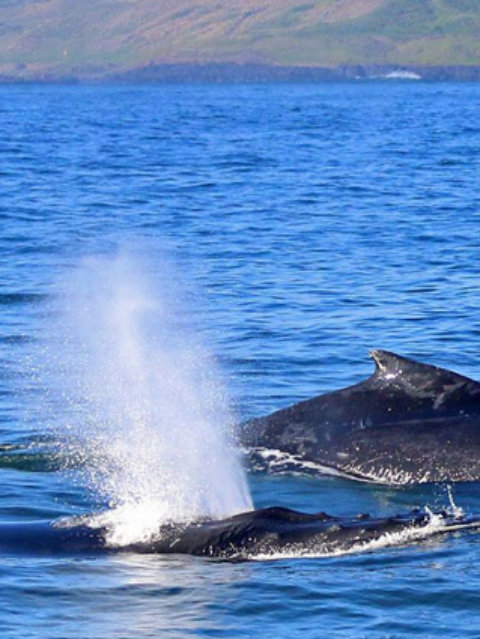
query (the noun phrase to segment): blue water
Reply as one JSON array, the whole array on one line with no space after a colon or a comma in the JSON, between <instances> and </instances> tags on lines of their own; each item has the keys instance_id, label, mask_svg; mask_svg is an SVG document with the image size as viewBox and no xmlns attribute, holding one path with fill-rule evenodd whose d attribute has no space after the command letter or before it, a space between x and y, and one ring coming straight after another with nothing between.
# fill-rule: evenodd
<instances>
[{"instance_id":1,"label":"blue water","mask_svg":"<svg viewBox=\"0 0 480 639\"><path fill-rule=\"evenodd\" d=\"M65 329L56 310L59 286L88 255L114 262L124 250L137 252L139 270L181 292L182 318L215 358L237 421L364 379L373 369L368 350L384 348L480 378L480 187L480 86L405 83L351 84L308 86L6 87L0 88L0 428L0 521L47 519L98 509L100 497L58 460L58 442L67 450L72 407L58 400L67 381L56 367L42 365L42 348L50 364L56 336ZM5 638L191 637L480 637L479 535L467 533L357 555L230 564L195 558L123 555L70 557L2 555L0 562L0 637ZM278 505L337 514L400 512L417 505L443 506L448 503L444 486L390 488L330 478L248 475L255 506ZM469 512L480 512L480 492L476 483L455 487L454 501ZM77 292L63 287L64 305Z\"/></svg>"}]
</instances>

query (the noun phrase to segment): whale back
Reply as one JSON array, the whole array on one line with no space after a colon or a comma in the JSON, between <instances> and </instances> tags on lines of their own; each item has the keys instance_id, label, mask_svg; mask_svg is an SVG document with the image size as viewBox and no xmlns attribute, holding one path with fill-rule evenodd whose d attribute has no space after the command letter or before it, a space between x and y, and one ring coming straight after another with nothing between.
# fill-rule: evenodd
<instances>
[{"instance_id":1,"label":"whale back","mask_svg":"<svg viewBox=\"0 0 480 639\"><path fill-rule=\"evenodd\" d=\"M241 441L248 448L282 451L299 458L342 470L350 474L377 479L379 474L394 476L400 481L436 481L440 479L473 479L480 476L480 384L474 380L443 368L426 364L383 350L373 350L371 355L375 363L375 370L372 376L358 384L307 400L246 423L241 435Z\"/></svg>"},{"instance_id":2,"label":"whale back","mask_svg":"<svg viewBox=\"0 0 480 639\"><path fill-rule=\"evenodd\" d=\"M373 350L370 354L375 363L375 371L373 376L363 384L370 382L373 385L386 388L390 387L400 389L407 395L431 400L433 406L439 408L443 405L455 404L455 401L461 399L462 403L468 396L478 401L480 394L480 384L474 380L449 370L432 365L423 363L383 350Z\"/></svg>"},{"instance_id":3,"label":"whale back","mask_svg":"<svg viewBox=\"0 0 480 639\"><path fill-rule=\"evenodd\" d=\"M271 507L243 513L221 520L209 520L188 524L172 524L163 526L152 538L125 546L110 546L107 541L108 532L104 527L94 528L89 516L73 517L70 521L5 523L0 524L0 547L2 552L17 553L25 556L38 555L80 555L96 553L116 553L120 552L189 554L231 560L245 560L280 556L285 553L289 556L304 556L309 553L318 556L366 549L368 543L385 539L385 543L391 545L393 533L405 533L414 539L419 536L414 533L425 528L426 536L462 529L475 529L480 527L480 519L476 517L455 516L445 512L435 513L437 524L433 529L430 525L432 521L431 513L417 509L405 514L382 517L375 517L365 514L354 516L331 516L322 512L313 514L304 513L280 507Z\"/></svg>"},{"instance_id":4,"label":"whale back","mask_svg":"<svg viewBox=\"0 0 480 639\"><path fill-rule=\"evenodd\" d=\"M163 531L157 539L130 549L141 552L172 553L183 553L231 559L245 559L278 555L286 552L290 555L318 554L324 555L364 548L367 543L378 540L382 537L390 538L393 533L427 527L432 519L428 513L418 510L391 517L373 517L367 514L348 517L337 517L322 513L308 514L280 507L271 507L240 514L223 520L201 522L186 527L180 531L173 527L170 534ZM477 528L479 524L476 518L460 520L442 512L437 514L444 524L444 528L439 528L439 532L447 532L450 526Z\"/></svg>"}]
</instances>

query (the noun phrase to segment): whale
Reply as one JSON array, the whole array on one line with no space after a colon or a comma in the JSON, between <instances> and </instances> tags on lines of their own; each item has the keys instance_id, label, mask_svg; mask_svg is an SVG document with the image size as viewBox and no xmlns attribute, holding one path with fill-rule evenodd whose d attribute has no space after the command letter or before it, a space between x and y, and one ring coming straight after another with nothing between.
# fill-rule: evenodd
<instances>
[{"instance_id":1,"label":"whale","mask_svg":"<svg viewBox=\"0 0 480 639\"><path fill-rule=\"evenodd\" d=\"M337 473L349 478L391 484L476 481L480 480L480 384L476 381L452 371L382 350L374 350L370 352L376 366L373 375L360 383L297 403L266 416L249 420L240 427L239 439L253 467L261 470L302 471L318 474Z\"/></svg>"},{"instance_id":2,"label":"whale","mask_svg":"<svg viewBox=\"0 0 480 639\"><path fill-rule=\"evenodd\" d=\"M51 522L47 521L0 524L0 553L20 553L24 555L74 555L124 552L146 554L184 554L236 561L301 556L328 556L369 550L379 546L402 545L435 535L462 530L480 528L480 518L443 511L433 513L417 509L405 514L383 517L376 517L366 514L339 517L322 513L310 514L276 506L239 514L224 519L162 525L149 539L120 546L109 543L109 527L96 525L97 518L89 516L72 517Z\"/></svg>"}]
</instances>

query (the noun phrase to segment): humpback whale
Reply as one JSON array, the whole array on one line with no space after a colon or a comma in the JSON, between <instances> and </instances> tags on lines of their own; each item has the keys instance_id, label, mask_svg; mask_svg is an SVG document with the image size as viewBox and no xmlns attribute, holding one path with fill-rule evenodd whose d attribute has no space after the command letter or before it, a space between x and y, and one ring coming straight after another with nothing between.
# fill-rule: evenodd
<instances>
[{"instance_id":1,"label":"humpback whale","mask_svg":"<svg viewBox=\"0 0 480 639\"><path fill-rule=\"evenodd\" d=\"M448 481L471 481L480 479L480 383L451 371L417 361L383 350L373 350L371 354L375 363L375 372L370 378L356 385L315 397L245 423L240 431L240 443L258 459L269 460L279 453L291 461L287 468L335 471L356 479L396 484Z\"/></svg>"},{"instance_id":2,"label":"humpback whale","mask_svg":"<svg viewBox=\"0 0 480 639\"><path fill-rule=\"evenodd\" d=\"M284 556L327 555L367 550L375 546L375 541L385 546L403 544L437 534L480 527L480 518L460 516L443 511L436 514L415 510L407 514L390 517L372 517L368 514L354 517L335 517L324 513L308 514L280 507L270 507L240 514L225 519L185 524L167 524L159 527L158 533L148 540L119 547L108 543L108 528L95 526L95 517L84 516L51 522L0 523L0 552L15 552L25 554L77 554L103 552L120 552L186 554L232 560L243 560Z\"/></svg>"}]
</instances>

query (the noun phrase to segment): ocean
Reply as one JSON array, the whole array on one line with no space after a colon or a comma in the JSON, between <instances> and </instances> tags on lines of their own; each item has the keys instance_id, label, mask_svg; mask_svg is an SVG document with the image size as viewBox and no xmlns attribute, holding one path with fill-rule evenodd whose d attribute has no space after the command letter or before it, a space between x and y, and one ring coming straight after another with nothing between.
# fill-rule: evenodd
<instances>
[{"instance_id":1,"label":"ocean","mask_svg":"<svg viewBox=\"0 0 480 639\"><path fill-rule=\"evenodd\" d=\"M480 379L480 136L480 85L398 81L300 85L0 86L0 428L0 523L51 520L105 510L112 514L117 543L146 535L159 520L216 516L272 505L339 515L406 513L414 507L445 508L450 502L448 485L388 486L327 476L256 473L244 468L234 441L239 423L309 397L361 381L374 371L368 351L380 347ZM242 563L183 556L2 552L0 564L0 636L4 639L243 637L316 637L368 639L411 637L480 638L480 536L472 531L335 556L255 558ZM480 513L480 492L476 483L451 486L454 503L468 513Z\"/></svg>"}]
</instances>

